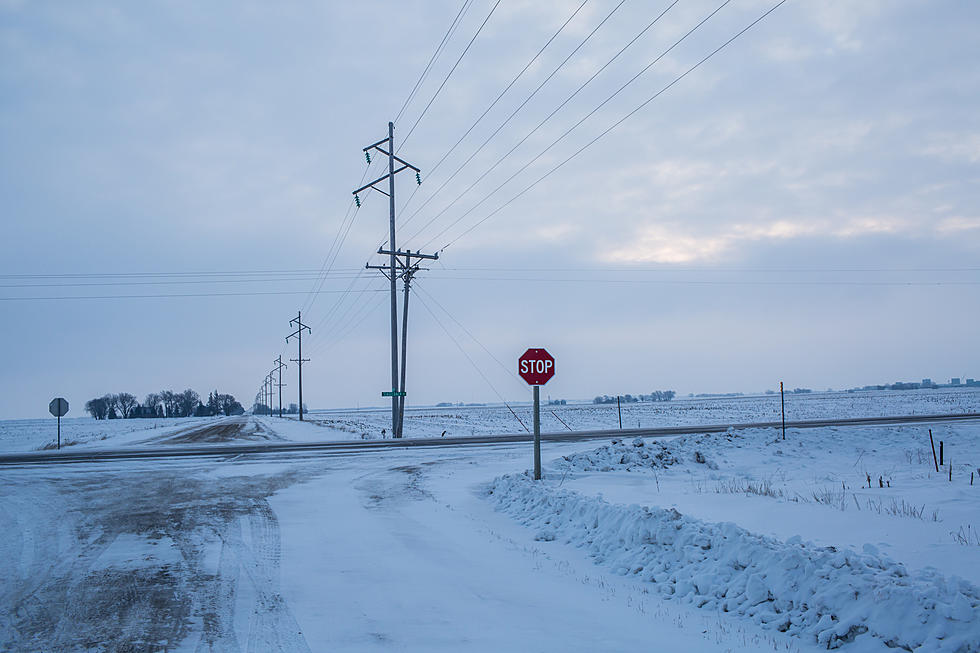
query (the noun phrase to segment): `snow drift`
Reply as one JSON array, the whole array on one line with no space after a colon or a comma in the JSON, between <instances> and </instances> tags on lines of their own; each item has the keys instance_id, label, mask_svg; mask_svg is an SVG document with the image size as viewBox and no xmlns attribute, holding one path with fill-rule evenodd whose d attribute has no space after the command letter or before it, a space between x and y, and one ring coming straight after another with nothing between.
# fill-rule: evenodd
<instances>
[{"instance_id":1,"label":"snow drift","mask_svg":"<svg viewBox=\"0 0 980 653\"><path fill-rule=\"evenodd\" d=\"M621 575L631 575L653 584L664 597L691 602L697 606L745 616L764 627L811 639L832 649L861 638L874 638L890 648L965 653L980 652L980 588L958 578L947 578L930 569L911 576L905 566L880 554L867 544L863 553L818 546L795 537L784 541L751 533L731 523L708 523L687 517L672 509L617 505L533 481L526 475L508 475L495 479L488 488L488 497L499 510L540 531L537 540L556 540L588 549L597 564L605 564Z\"/></svg>"}]
</instances>

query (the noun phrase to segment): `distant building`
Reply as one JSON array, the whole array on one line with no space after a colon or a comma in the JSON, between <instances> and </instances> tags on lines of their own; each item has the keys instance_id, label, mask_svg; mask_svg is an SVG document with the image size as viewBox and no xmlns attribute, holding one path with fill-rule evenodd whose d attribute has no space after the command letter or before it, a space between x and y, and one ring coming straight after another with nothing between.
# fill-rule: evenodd
<instances>
[{"instance_id":1,"label":"distant building","mask_svg":"<svg viewBox=\"0 0 980 653\"><path fill-rule=\"evenodd\" d=\"M923 378L921 384L922 387L932 387L933 383L931 379L929 378Z\"/></svg>"},{"instance_id":2,"label":"distant building","mask_svg":"<svg viewBox=\"0 0 980 653\"><path fill-rule=\"evenodd\" d=\"M953 377L951 380L951 385L956 386L957 386L961 385L961 379L958 377Z\"/></svg>"}]
</instances>

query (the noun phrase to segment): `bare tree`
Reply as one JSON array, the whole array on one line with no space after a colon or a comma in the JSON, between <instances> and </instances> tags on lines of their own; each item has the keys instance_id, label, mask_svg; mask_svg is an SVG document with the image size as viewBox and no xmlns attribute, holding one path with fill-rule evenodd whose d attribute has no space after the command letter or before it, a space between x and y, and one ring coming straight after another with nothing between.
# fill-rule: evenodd
<instances>
[{"instance_id":1,"label":"bare tree","mask_svg":"<svg viewBox=\"0 0 980 653\"><path fill-rule=\"evenodd\" d=\"M160 394L161 399L165 412L165 416L170 417L174 417L178 416L179 404L179 396L171 391L167 390L163 390Z\"/></svg>"},{"instance_id":2,"label":"bare tree","mask_svg":"<svg viewBox=\"0 0 980 653\"><path fill-rule=\"evenodd\" d=\"M108 411L108 406L103 396L99 398L93 399L88 401L85 406L85 410L91 414L94 419L101 420L106 419Z\"/></svg>"},{"instance_id":3,"label":"bare tree","mask_svg":"<svg viewBox=\"0 0 980 653\"><path fill-rule=\"evenodd\" d=\"M179 415L185 417L194 415L195 410L200 402L200 398L197 392L191 389L187 389L178 395Z\"/></svg>"},{"instance_id":4,"label":"bare tree","mask_svg":"<svg viewBox=\"0 0 980 653\"><path fill-rule=\"evenodd\" d=\"M106 394L101 399L106 402L107 409L107 419L114 419L119 417L118 405L118 395L112 394Z\"/></svg>"},{"instance_id":5,"label":"bare tree","mask_svg":"<svg viewBox=\"0 0 980 653\"><path fill-rule=\"evenodd\" d=\"M116 395L117 401L117 405L121 413L121 417L127 419L132 417L135 409L139 404L135 396L129 393L122 392Z\"/></svg>"},{"instance_id":6,"label":"bare tree","mask_svg":"<svg viewBox=\"0 0 980 653\"><path fill-rule=\"evenodd\" d=\"M148 393L143 403L144 409L148 410L154 416L158 415L158 408L162 402L161 396L156 393Z\"/></svg>"}]
</instances>

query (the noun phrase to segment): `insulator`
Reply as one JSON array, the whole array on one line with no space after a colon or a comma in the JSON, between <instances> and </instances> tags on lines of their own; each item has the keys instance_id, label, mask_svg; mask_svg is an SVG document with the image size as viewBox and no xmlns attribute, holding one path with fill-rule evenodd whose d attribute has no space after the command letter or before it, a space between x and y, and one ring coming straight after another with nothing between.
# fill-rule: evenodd
<instances>
[{"instance_id":1,"label":"insulator","mask_svg":"<svg viewBox=\"0 0 980 653\"><path fill-rule=\"evenodd\" d=\"M421 182L420 173L416 172L416 176L417 184L421 186Z\"/></svg>"},{"instance_id":2,"label":"insulator","mask_svg":"<svg viewBox=\"0 0 980 653\"><path fill-rule=\"evenodd\" d=\"M371 162L370 154L369 151L365 151L364 153L366 158L367 163L370 164Z\"/></svg>"},{"instance_id":3,"label":"insulator","mask_svg":"<svg viewBox=\"0 0 980 653\"><path fill-rule=\"evenodd\" d=\"M357 207L360 208L361 206L361 201L358 195L355 194L355 202Z\"/></svg>"}]
</instances>

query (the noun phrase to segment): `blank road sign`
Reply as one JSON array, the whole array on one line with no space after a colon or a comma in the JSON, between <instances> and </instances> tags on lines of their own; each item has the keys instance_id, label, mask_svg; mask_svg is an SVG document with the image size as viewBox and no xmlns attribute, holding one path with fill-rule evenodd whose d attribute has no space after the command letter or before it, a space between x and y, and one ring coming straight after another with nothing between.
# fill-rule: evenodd
<instances>
[{"instance_id":1,"label":"blank road sign","mask_svg":"<svg viewBox=\"0 0 980 653\"><path fill-rule=\"evenodd\" d=\"M52 400L49 405L49 412L56 417L63 417L69 410L69 404L66 399L59 397Z\"/></svg>"}]
</instances>

